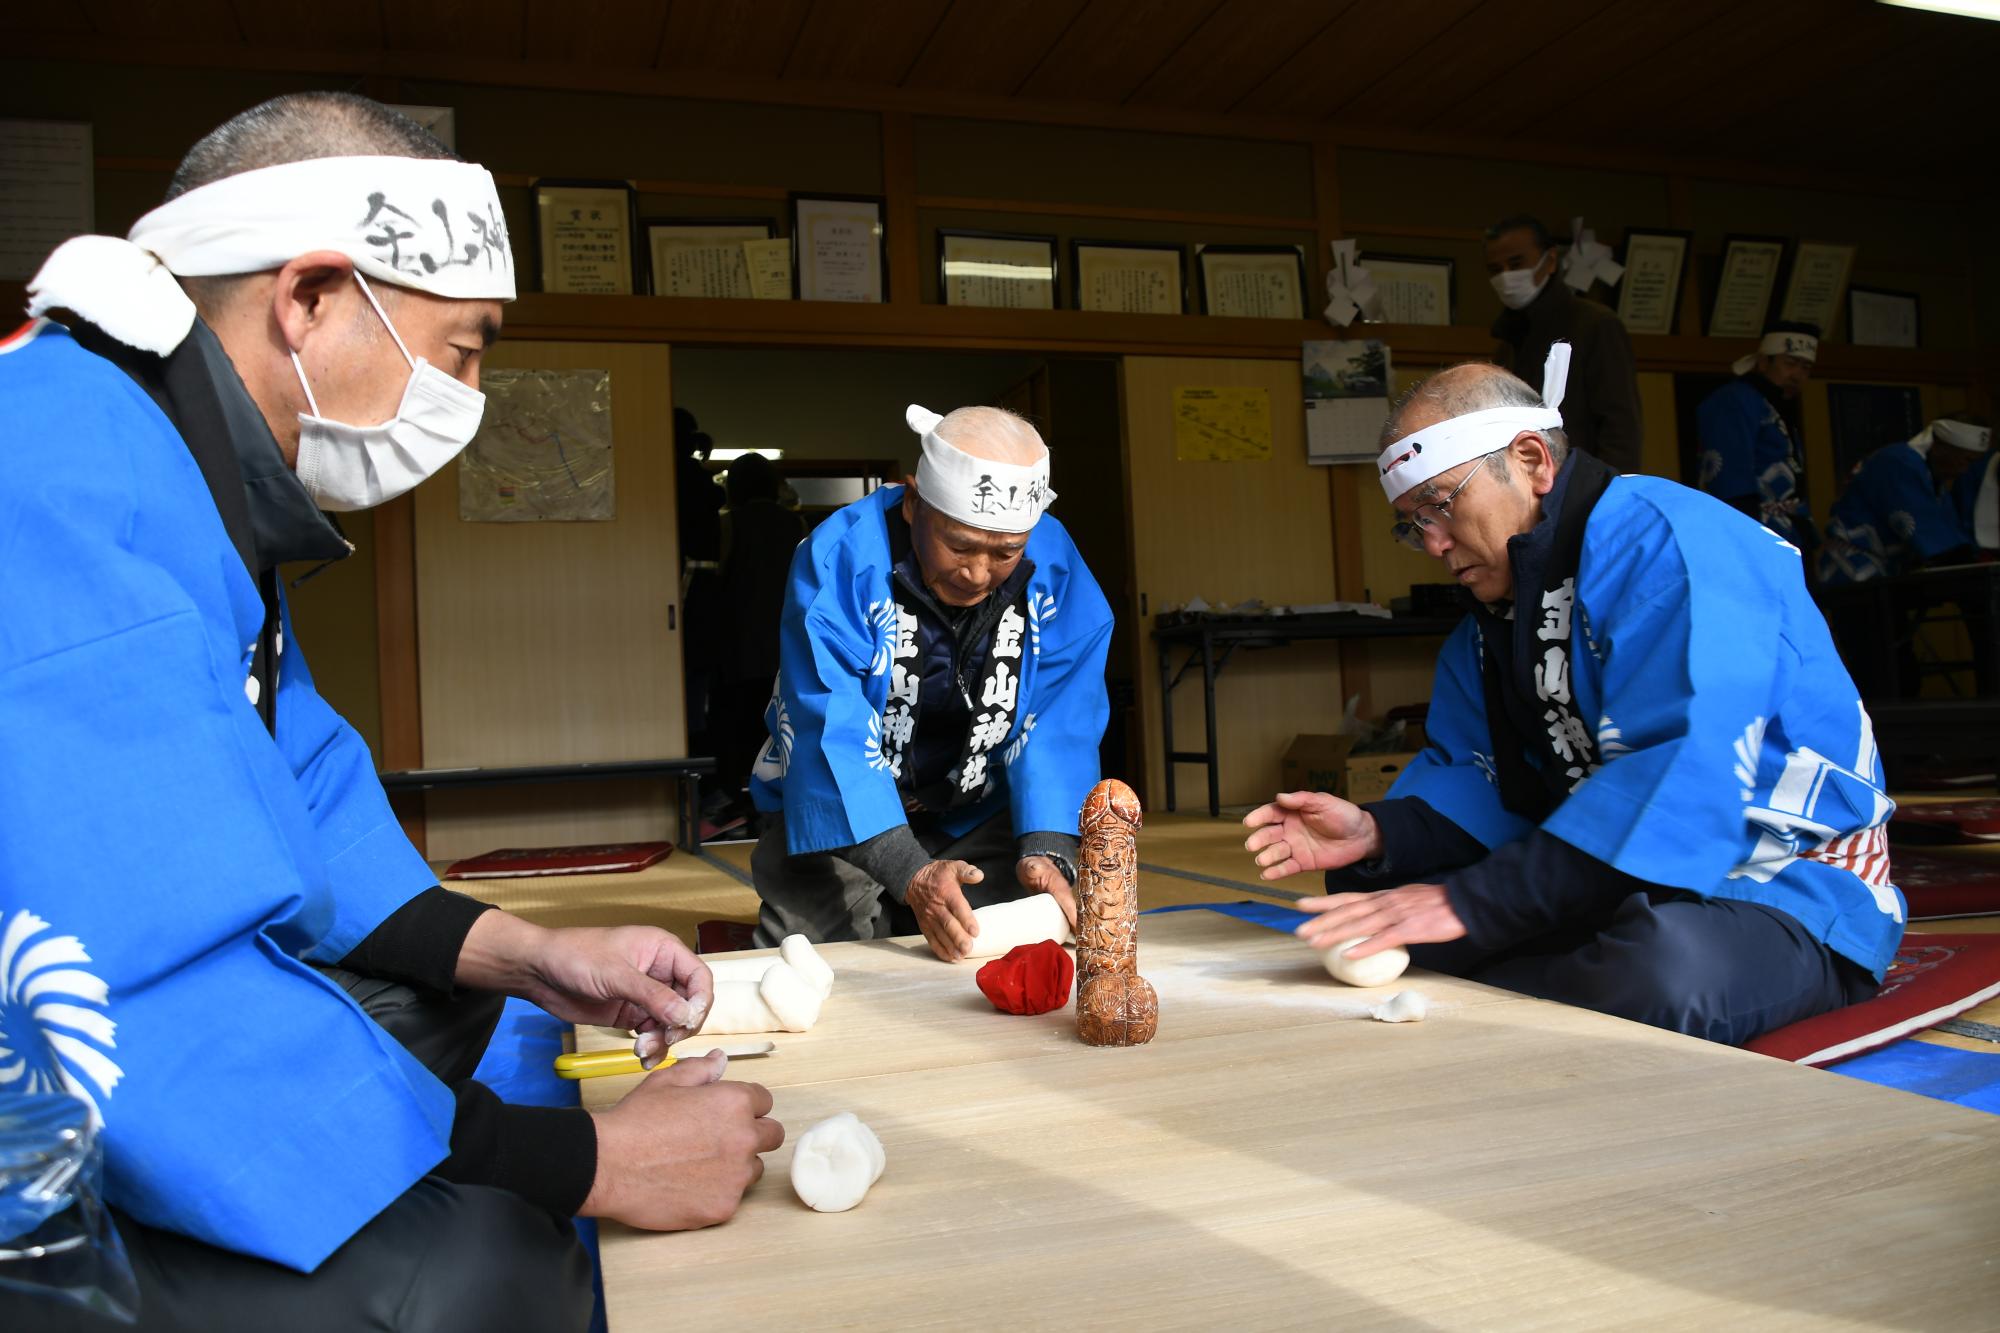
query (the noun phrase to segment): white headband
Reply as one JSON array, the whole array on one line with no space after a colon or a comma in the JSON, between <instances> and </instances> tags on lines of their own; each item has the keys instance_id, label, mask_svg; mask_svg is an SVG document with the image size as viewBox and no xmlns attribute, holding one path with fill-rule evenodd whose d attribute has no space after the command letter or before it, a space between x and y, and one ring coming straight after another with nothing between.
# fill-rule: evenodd
<instances>
[{"instance_id":1,"label":"white headband","mask_svg":"<svg viewBox=\"0 0 2000 1333\"><path fill-rule=\"evenodd\" d=\"M1406 492L1461 464L1503 448L1524 431L1542 431L1562 428L1564 422L1559 409L1564 397L1571 356L1571 344L1559 341L1551 345L1544 367L1541 406L1506 406L1476 411L1435 423L1401 438L1384 450L1378 461L1384 493L1392 503Z\"/></svg>"},{"instance_id":2,"label":"white headband","mask_svg":"<svg viewBox=\"0 0 2000 1333\"><path fill-rule=\"evenodd\" d=\"M924 503L953 519L980 530L1010 533L1028 533L1057 496L1049 487L1050 461L1046 451L1034 465L1016 465L974 458L935 433L942 416L913 403L906 408L906 424L922 437L922 454L916 474L916 488Z\"/></svg>"},{"instance_id":3,"label":"white headband","mask_svg":"<svg viewBox=\"0 0 2000 1333\"><path fill-rule=\"evenodd\" d=\"M1810 363L1816 362L1819 339L1811 334L1795 331L1771 331L1763 335L1756 353L1739 358L1731 364L1733 372L1738 375L1746 374L1753 368L1759 355L1768 356L1791 355Z\"/></svg>"},{"instance_id":4,"label":"white headband","mask_svg":"<svg viewBox=\"0 0 2000 1333\"><path fill-rule=\"evenodd\" d=\"M1992 438L1991 428L1960 421L1940 419L1929 423L1910 443L1921 453L1927 453L1932 443L1941 442L1968 452L1981 453L1989 448Z\"/></svg>"},{"instance_id":5,"label":"white headband","mask_svg":"<svg viewBox=\"0 0 2000 1333\"><path fill-rule=\"evenodd\" d=\"M476 163L391 156L317 158L243 172L188 191L139 218L126 238L79 236L57 247L30 284L30 315L61 307L73 310L127 344L165 356L186 337L196 311L174 278L244 274L277 268L306 253L328 249L345 255L370 278L454 299L515 299L514 265L493 177Z\"/></svg>"}]
</instances>

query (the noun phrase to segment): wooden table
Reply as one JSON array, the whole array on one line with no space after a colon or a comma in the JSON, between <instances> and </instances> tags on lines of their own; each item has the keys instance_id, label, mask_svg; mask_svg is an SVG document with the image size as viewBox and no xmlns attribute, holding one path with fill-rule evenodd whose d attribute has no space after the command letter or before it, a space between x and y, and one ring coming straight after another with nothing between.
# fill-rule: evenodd
<instances>
[{"instance_id":1,"label":"wooden table","mask_svg":"<svg viewBox=\"0 0 2000 1333\"><path fill-rule=\"evenodd\" d=\"M2000 1314L2000 1118L1429 973L1377 992L1337 987L1290 937L1200 911L1144 918L1140 967L1161 993L1161 1034L1148 1048L1096 1051L1076 1042L1072 1010L1031 1018L997 1015L975 990L972 966L936 963L912 940L826 946L839 980L814 1031L776 1037L781 1053L730 1070L768 1084L790 1135L844 1109L870 1123L886 1146L887 1172L856 1211L816 1215L790 1191L788 1141L728 1226L663 1236L604 1226L603 1271L612 1333L671 1328L971 1325L1052 1328L1310 1325L1325 1328L1849 1327L1992 1328ZM1423 1024L1388 1025L1351 1015L1405 986L1422 990L1438 1008ZM612 1101L634 1078L586 1082L587 1102ZM612 1044L598 1029L584 1029L585 1047Z\"/></svg>"}]
</instances>

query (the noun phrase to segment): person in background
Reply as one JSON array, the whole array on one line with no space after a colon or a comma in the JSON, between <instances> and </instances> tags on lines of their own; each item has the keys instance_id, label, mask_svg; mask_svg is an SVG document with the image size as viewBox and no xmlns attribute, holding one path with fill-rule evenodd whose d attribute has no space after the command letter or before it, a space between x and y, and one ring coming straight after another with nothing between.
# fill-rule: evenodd
<instances>
[{"instance_id":1,"label":"person in background","mask_svg":"<svg viewBox=\"0 0 2000 1333\"><path fill-rule=\"evenodd\" d=\"M1712 392L1699 406L1697 418L1699 446L1698 487L1765 525L1810 558L1817 537L1808 502L1802 442L1786 416L1813 372L1820 335L1816 325L1779 321L1764 334L1757 350L1732 364L1735 379Z\"/></svg>"},{"instance_id":2,"label":"person in background","mask_svg":"<svg viewBox=\"0 0 2000 1333\"><path fill-rule=\"evenodd\" d=\"M1562 413L1571 448L1598 458L1617 473L1639 472L1642 464L1642 421L1633 352L1624 325L1613 311L1573 293L1560 278L1558 249L1546 228L1535 216L1515 215L1498 221L1485 231L1485 257L1492 285L1506 309L1490 328L1498 342L1493 360L1502 367L1520 373L1525 367L1539 371L1553 342L1568 341L1572 348L1571 375Z\"/></svg>"},{"instance_id":3,"label":"person in background","mask_svg":"<svg viewBox=\"0 0 2000 1333\"><path fill-rule=\"evenodd\" d=\"M1857 464L1844 492L1834 505L1816 558L1819 580L1828 584L1857 583L1904 573L1927 564L1957 563L1972 558L1977 551L1951 491L1959 479L1984 464L1993 433L1984 420L1960 411L1935 420L1910 440L1882 446Z\"/></svg>"},{"instance_id":4,"label":"person in background","mask_svg":"<svg viewBox=\"0 0 2000 1333\"><path fill-rule=\"evenodd\" d=\"M704 463L713 442L688 409L676 407L673 413L675 437L677 534L681 564L681 618L685 713L690 755L712 756L714 743L708 729L709 701L721 633L719 575L722 550L721 515L725 495Z\"/></svg>"},{"instance_id":5,"label":"person in background","mask_svg":"<svg viewBox=\"0 0 2000 1333\"><path fill-rule=\"evenodd\" d=\"M773 694L779 663L779 633L792 556L807 532L802 516L780 503L782 480L773 462L754 451L731 461L726 474L728 543L720 574L720 600L727 628L720 638L711 695L709 728L717 761L717 788L734 803L717 821L725 826L750 813L747 790L751 767L765 740L763 714Z\"/></svg>"}]
</instances>

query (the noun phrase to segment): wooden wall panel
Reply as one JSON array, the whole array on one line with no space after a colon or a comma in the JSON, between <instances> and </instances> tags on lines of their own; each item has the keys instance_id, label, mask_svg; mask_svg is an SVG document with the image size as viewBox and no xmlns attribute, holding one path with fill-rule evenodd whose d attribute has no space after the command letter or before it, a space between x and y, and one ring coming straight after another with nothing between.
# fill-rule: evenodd
<instances>
[{"instance_id":1,"label":"wooden wall panel","mask_svg":"<svg viewBox=\"0 0 2000 1333\"><path fill-rule=\"evenodd\" d=\"M1131 618L1140 709L1138 720L1146 751L1145 796L1149 808L1163 809L1159 681L1152 625L1161 609L1200 596L1214 606L1257 597L1270 604L1323 602L1336 598L1331 511L1326 476L1305 462L1301 375L1298 363L1225 359L1129 357L1123 363L1122 387L1134 583L1139 603L1115 608ZM1265 800L1276 790L1282 754L1295 733L1333 730L1341 715L1343 692L1336 648L1326 644L1236 655L1218 681L1218 714L1222 801L1230 805ZM1176 458L1171 394L1179 386L1241 386L1267 389L1272 405L1273 457L1261 461L1183 462ZM1176 748L1192 751L1204 743L1199 668L1175 691ZM1177 770L1182 809L1205 807L1205 773L1196 765Z\"/></svg>"},{"instance_id":2,"label":"wooden wall panel","mask_svg":"<svg viewBox=\"0 0 2000 1333\"><path fill-rule=\"evenodd\" d=\"M502 343L488 356L488 368L607 369L611 375L616 517L608 522L474 523L460 520L457 464L416 493L416 555L424 762L428 767L495 766L649 758L685 754L669 354L663 345ZM429 801L428 853L439 860L507 845L669 836L665 801L640 786L609 794L581 784L503 793L462 793ZM651 801L658 823L634 815Z\"/></svg>"}]
</instances>

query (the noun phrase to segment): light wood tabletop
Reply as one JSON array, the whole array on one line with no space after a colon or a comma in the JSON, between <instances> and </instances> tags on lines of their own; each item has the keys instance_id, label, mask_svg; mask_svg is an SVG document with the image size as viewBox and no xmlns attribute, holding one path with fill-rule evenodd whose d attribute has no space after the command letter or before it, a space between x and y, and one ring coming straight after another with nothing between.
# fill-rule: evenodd
<instances>
[{"instance_id":1,"label":"light wood tabletop","mask_svg":"<svg viewBox=\"0 0 2000 1333\"><path fill-rule=\"evenodd\" d=\"M729 1075L770 1085L789 1137L730 1224L677 1235L602 1228L603 1272L611 1333L673 1328L853 1326L1498 1328L1721 1327L1994 1328L2000 1309L2000 1118L1429 973L1371 992L1336 985L1290 937L1202 910L1141 918L1140 970L1160 993L1160 1036L1143 1049L1090 1049L1077 1042L1072 1008L1033 1018L996 1014L974 986L975 964L940 964L915 940L821 946L838 977L819 1024L809 1033L775 1035L776 1057L734 1063ZM866 1200L848 1214L812 1213L789 1188L790 1138L838 1111L853 1111L880 1135L888 1168ZM1374 1023L1365 1009L1401 989L1420 989L1434 1009L1420 1024ZM614 1101L636 1076L584 1082L586 1105ZM614 1034L582 1029L582 1049L617 1044Z\"/></svg>"}]
</instances>

